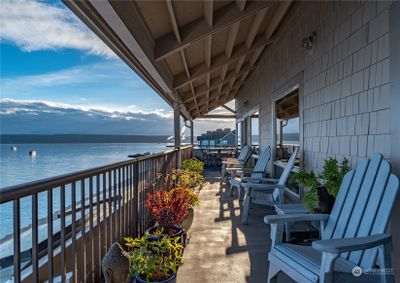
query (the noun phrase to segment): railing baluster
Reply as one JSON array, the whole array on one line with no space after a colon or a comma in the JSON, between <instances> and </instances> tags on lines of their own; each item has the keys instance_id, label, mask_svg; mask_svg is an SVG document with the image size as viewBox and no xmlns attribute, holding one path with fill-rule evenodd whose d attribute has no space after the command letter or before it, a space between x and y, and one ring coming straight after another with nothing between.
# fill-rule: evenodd
<instances>
[{"instance_id":1,"label":"railing baluster","mask_svg":"<svg viewBox=\"0 0 400 283\"><path fill-rule=\"evenodd\" d=\"M122 171L120 167L118 170L118 241L122 240L121 239L121 235L122 231L121 227L122 217L121 201L122 195L121 191L122 185L121 179Z\"/></svg>"},{"instance_id":2,"label":"railing baluster","mask_svg":"<svg viewBox=\"0 0 400 283\"><path fill-rule=\"evenodd\" d=\"M20 199L15 199L13 202L13 206L14 224L13 222L14 228L14 233L13 231L14 237L14 268L14 281L16 282L20 282L21 278L20 273L21 262L20 253L20 244L21 246L20 237Z\"/></svg>"},{"instance_id":3,"label":"railing baluster","mask_svg":"<svg viewBox=\"0 0 400 283\"><path fill-rule=\"evenodd\" d=\"M100 222L101 222L100 216L101 218L100 195L100 175L96 175L96 227L95 248L95 263L96 269L98 272L96 276L95 281L100 280L101 276L101 246L101 226Z\"/></svg>"},{"instance_id":4,"label":"railing baluster","mask_svg":"<svg viewBox=\"0 0 400 283\"><path fill-rule=\"evenodd\" d=\"M131 183L132 185L131 179L132 175L131 166L130 164L127 168L128 182L128 187L127 208L128 208L127 215L128 219L127 224L127 233L130 235L126 235L131 237L132 236L132 232L131 227L132 227L131 208L131 196L132 198L131 191Z\"/></svg>"},{"instance_id":5,"label":"railing baluster","mask_svg":"<svg viewBox=\"0 0 400 283\"><path fill-rule=\"evenodd\" d=\"M126 233L125 216L125 211L126 209L125 200L126 194L125 196L126 182L125 176L126 177L125 173L126 167L123 167L122 170L122 190L122 234L121 241L125 235L126 237Z\"/></svg>"},{"instance_id":6,"label":"railing baluster","mask_svg":"<svg viewBox=\"0 0 400 283\"><path fill-rule=\"evenodd\" d=\"M72 184L71 189L71 207L72 219L71 221L72 225L72 229L71 233L72 241L71 247L72 251L71 250L72 260L72 270L73 274L72 278L72 282L77 282L77 263L76 242L76 184L75 180Z\"/></svg>"},{"instance_id":7,"label":"railing baluster","mask_svg":"<svg viewBox=\"0 0 400 283\"><path fill-rule=\"evenodd\" d=\"M93 216L94 218L93 211L93 177L90 177L89 180L89 234L88 255L89 257L88 264L90 268L89 273L89 282L93 282L93 231Z\"/></svg>"},{"instance_id":8,"label":"railing baluster","mask_svg":"<svg viewBox=\"0 0 400 283\"><path fill-rule=\"evenodd\" d=\"M114 170L114 189L113 206L114 209L113 214L113 237L114 235L113 240L114 243L118 236L117 231L117 226L118 228L117 221L117 215L116 217L117 211L117 197L118 199L117 192L117 170L118 169Z\"/></svg>"},{"instance_id":9,"label":"railing baluster","mask_svg":"<svg viewBox=\"0 0 400 283\"><path fill-rule=\"evenodd\" d=\"M65 187L63 184L60 188L60 218L61 216L60 222L61 226L60 227L60 235L61 243L60 241L61 249L61 256L60 260L61 266L61 281L65 283L66 269L65 246L65 195Z\"/></svg>"},{"instance_id":10,"label":"railing baluster","mask_svg":"<svg viewBox=\"0 0 400 283\"><path fill-rule=\"evenodd\" d=\"M109 204L108 208L109 210L109 214L108 218L109 220L109 224L110 224L108 228L109 228L108 246L111 246L113 241L113 224L112 205L112 179L111 181L112 175L112 171L109 171L108 174L108 183L109 183L108 187L109 193L108 200Z\"/></svg>"},{"instance_id":11,"label":"railing baluster","mask_svg":"<svg viewBox=\"0 0 400 283\"><path fill-rule=\"evenodd\" d=\"M38 196L36 193L32 195L32 282L39 282L38 273Z\"/></svg>"},{"instance_id":12,"label":"railing baluster","mask_svg":"<svg viewBox=\"0 0 400 283\"><path fill-rule=\"evenodd\" d=\"M48 267L48 278L49 282L53 282L53 192L51 188L48 190L47 199L47 222L48 234L47 241Z\"/></svg>"},{"instance_id":13,"label":"railing baluster","mask_svg":"<svg viewBox=\"0 0 400 283\"><path fill-rule=\"evenodd\" d=\"M103 222L102 227L103 225L101 236L101 247L100 245L101 251L101 258L103 258L105 254L105 246L107 246L108 240L108 230L107 219L108 221L107 213L106 198L107 200L106 190L107 186L106 177L106 172L104 172L102 176L103 176L102 188L103 198Z\"/></svg>"},{"instance_id":14,"label":"railing baluster","mask_svg":"<svg viewBox=\"0 0 400 283\"><path fill-rule=\"evenodd\" d=\"M81 223L80 227L81 233L81 253L82 253L80 258L81 260L81 280L82 282L86 282L86 258L85 237L85 229L86 225L85 212L85 179L82 179L81 182Z\"/></svg>"}]
</instances>

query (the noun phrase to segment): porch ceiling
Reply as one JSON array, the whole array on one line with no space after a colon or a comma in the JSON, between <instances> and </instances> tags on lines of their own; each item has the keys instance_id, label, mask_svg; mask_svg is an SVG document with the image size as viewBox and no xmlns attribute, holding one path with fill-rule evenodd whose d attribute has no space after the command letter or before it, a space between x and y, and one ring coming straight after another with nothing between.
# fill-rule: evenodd
<instances>
[{"instance_id":1,"label":"porch ceiling","mask_svg":"<svg viewBox=\"0 0 400 283\"><path fill-rule=\"evenodd\" d=\"M209 112L233 99L246 80L250 72L256 68L258 59L264 50L273 40L275 32L290 6L292 1L281 1L209 0L175 1L171 0L141 1L127 1L113 0L109 1L87 0L80 1L64 0L65 4L79 17L134 70L144 79L171 105L175 102L181 102L181 114L189 120L202 117Z\"/></svg>"}]
</instances>

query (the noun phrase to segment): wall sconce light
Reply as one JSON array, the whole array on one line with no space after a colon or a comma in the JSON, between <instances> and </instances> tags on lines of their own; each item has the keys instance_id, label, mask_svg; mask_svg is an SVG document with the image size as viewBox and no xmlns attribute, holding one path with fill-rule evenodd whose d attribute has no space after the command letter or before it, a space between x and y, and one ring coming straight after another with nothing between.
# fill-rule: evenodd
<instances>
[{"instance_id":1,"label":"wall sconce light","mask_svg":"<svg viewBox=\"0 0 400 283\"><path fill-rule=\"evenodd\" d=\"M305 49L309 55L312 55L314 51L315 47L316 39L316 32L312 32L310 36L307 37L302 40L302 45L303 49Z\"/></svg>"}]
</instances>

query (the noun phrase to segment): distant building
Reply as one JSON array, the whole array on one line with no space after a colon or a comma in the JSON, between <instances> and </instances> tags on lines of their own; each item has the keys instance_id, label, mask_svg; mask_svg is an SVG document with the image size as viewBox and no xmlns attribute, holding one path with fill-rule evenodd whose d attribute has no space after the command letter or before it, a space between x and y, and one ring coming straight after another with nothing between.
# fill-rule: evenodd
<instances>
[{"instance_id":1,"label":"distant building","mask_svg":"<svg viewBox=\"0 0 400 283\"><path fill-rule=\"evenodd\" d=\"M231 130L230 128L226 128L224 129L217 129L214 131L208 131L200 136L197 137L197 142L199 147L234 147L236 138L235 130Z\"/></svg>"}]
</instances>

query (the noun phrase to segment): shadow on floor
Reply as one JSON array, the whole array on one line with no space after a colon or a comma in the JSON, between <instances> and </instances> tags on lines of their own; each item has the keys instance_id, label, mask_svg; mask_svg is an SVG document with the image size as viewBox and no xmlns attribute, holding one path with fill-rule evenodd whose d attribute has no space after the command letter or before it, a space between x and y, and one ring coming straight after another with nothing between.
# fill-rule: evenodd
<instances>
[{"instance_id":1,"label":"shadow on floor","mask_svg":"<svg viewBox=\"0 0 400 283\"><path fill-rule=\"evenodd\" d=\"M229 196L229 190L226 184L221 182L220 173L207 171L205 175L208 183L201 193L201 206L195 209L195 217L191 228L188 233L190 240L184 254L184 265L179 269L177 282L237 282L260 283L267 281L268 267L267 254L271 245L269 230L269 226L263 223L263 217L268 214L274 214L273 208L256 205L252 206L249 215L249 225L241 225L241 217L242 205L237 199L237 191L233 196ZM278 282L293 282L284 275L278 275Z\"/></svg>"}]
</instances>

